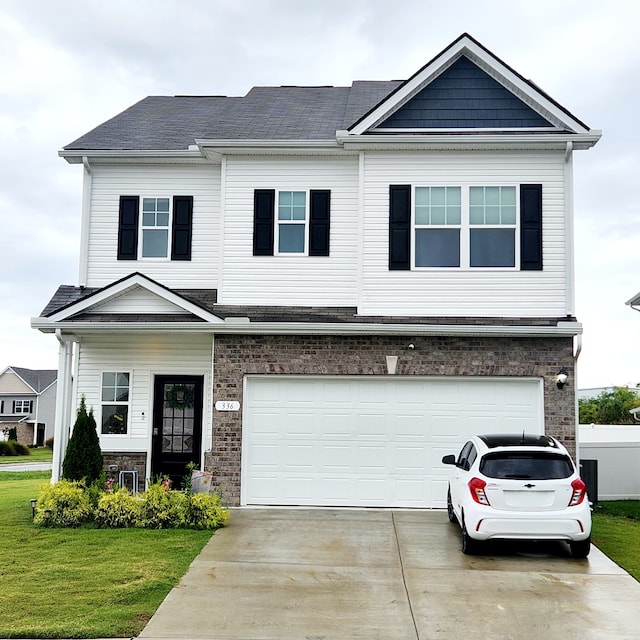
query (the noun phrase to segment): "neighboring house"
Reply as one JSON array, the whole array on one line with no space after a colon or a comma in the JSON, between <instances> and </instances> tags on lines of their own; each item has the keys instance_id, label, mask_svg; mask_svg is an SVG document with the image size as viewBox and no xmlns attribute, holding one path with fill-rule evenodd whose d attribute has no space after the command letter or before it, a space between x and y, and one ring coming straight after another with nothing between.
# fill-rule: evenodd
<instances>
[{"instance_id":1,"label":"neighboring house","mask_svg":"<svg viewBox=\"0 0 640 640\"><path fill-rule=\"evenodd\" d=\"M56 407L56 386L57 370L34 370L10 366L0 373L0 438L7 429L16 428L18 441L24 444L42 446L45 440L53 436Z\"/></svg>"},{"instance_id":2,"label":"neighboring house","mask_svg":"<svg viewBox=\"0 0 640 640\"><path fill-rule=\"evenodd\" d=\"M142 478L168 474L178 479L191 459L211 474L230 504L325 505L423 507L446 505L447 470L441 455L455 452L469 434L480 432L545 432L558 437L575 453L574 345L583 330L574 315L572 152L591 148L601 136L465 33L406 81L358 81L347 87L254 87L245 97L148 97L63 148L59 155L84 169L79 286L62 285L32 326L60 340L60 407L54 456L55 479L78 401L83 395L96 414L105 464L138 471ZM561 369L569 375L562 389L556 378Z\"/></svg>"}]
</instances>

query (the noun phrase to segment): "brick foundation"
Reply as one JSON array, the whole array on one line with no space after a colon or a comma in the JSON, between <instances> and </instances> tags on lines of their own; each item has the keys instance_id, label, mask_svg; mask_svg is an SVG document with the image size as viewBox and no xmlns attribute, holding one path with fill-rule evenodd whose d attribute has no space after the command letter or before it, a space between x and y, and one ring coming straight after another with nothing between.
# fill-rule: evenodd
<instances>
[{"instance_id":1,"label":"brick foundation","mask_svg":"<svg viewBox=\"0 0 640 640\"><path fill-rule=\"evenodd\" d=\"M113 478L117 482L120 471L125 471L134 470L138 472L138 485L137 489L139 492L144 491L146 484L146 453L142 452L106 452L102 451L103 463L103 468L109 478ZM114 472L110 471L109 467L114 465L118 466L118 470Z\"/></svg>"},{"instance_id":2,"label":"brick foundation","mask_svg":"<svg viewBox=\"0 0 640 640\"><path fill-rule=\"evenodd\" d=\"M213 400L238 400L242 408L244 376L249 374L298 375L387 375L385 355L399 355L396 376L463 376L536 377L544 379L544 409L546 433L558 437L575 456L575 423L573 342L571 338L402 337L352 336L225 336L216 337L215 343ZM242 430L242 410L235 412L214 412L212 452L205 455L205 470L211 472L225 499L231 505L239 505L240 497ZM569 371L569 380L563 391L557 388L554 378L562 366ZM414 344L415 350L407 350L408 343Z\"/></svg>"}]
</instances>

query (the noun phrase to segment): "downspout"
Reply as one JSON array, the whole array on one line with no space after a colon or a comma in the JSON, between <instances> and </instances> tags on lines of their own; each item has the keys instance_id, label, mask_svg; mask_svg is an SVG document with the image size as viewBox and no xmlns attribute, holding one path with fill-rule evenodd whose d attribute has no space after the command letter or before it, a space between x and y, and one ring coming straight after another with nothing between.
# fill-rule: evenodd
<instances>
[{"instance_id":1,"label":"downspout","mask_svg":"<svg viewBox=\"0 0 640 640\"><path fill-rule=\"evenodd\" d=\"M69 438L72 390L73 339L63 338L61 329L56 329L55 334L59 344L59 353L58 374L56 392L56 412L54 424L54 445L51 482L55 484L62 476L62 465Z\"/></svg>"},{"instance_id":2,"label":"downspout","mask_svg":"<svg viewBox=\"0 0 640 640\"><path fill-rule=\"evenodd\" d=\"M575 266L574 243L573 176L573 166L572 162L573 146L573 142L567 141L564 158L565 178L564 182L565 196L565 236L566 240L565 251L566 279L566 316L575 316Z\"/></svg>"},{"instance_id":3,"label":"downspout","mask_svg":"<svg viewBox=\"0 0 640 640\"><path fill-rule=\"evenodd\" d=\"M84 168L83 185L81 222L81 240L79 262L79 286L86 287L88 278L88 265L89 243L90 228L89 221L90 207L92 191L92 171L87 156L83 156L83 164Z\"/></svg>"}]
</instances>

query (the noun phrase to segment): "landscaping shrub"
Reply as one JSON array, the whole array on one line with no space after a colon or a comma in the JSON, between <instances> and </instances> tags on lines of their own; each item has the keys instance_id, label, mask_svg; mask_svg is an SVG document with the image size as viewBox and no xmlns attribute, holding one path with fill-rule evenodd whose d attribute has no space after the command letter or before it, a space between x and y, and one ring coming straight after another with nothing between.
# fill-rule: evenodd
<instances>
[{"instance_id":1,"label":"landscaping shrub","mask_svg":"<svg viewBox=\"0 0 640 640\"><path fill-rule=\"evenodd\" d=\"M11 440L10 441L16 453L13 455L31 455L31 451L29 447L20 442Z\"/></svg>"},{"instance_id":2,"label":"landscaping shrub","mask_svg":"<svg viewBox=\"0 0 640 640\"><path fill-rule=\"evenodd\" d=\"M10 427L8 430L8 438L6 438L10 441L17 441L18 437L17 432L17 427Z\"/></svg>"},{"instance_id":3,"label":"landscaping shrub","mask_svg":"<svg viewBox=\"0 0 640 640\"><path fill-rule=\"evenodd\" d=\"M136 526L140 520L141 500L133 496L126 488L121 488L109 493L104 493L99 500L95 513L94 518L96 525L101 528L123 528Z\"/></svg>"},{"instance_id":4,"label":"landscaping shrub","mask_svg":"<svg viewBox=\"0 0 640 640\"><path fill-rule=\"evenodd\" d=\"M91 519L91 505L84 486L78 482L62 480L54 484L44 484L36 503L35 523L40 525L56 527L77 527Z\"/></svg>"},{"instance_id":5,"label":"landscaping shrub","mask_svg":"<svg viewBox=\"0 0 640 640\"><path fill-rule=\"evenodd\" d=\"M12 441L6 441L2 440L0 443L0 456L14 456L18 455L16 452Z\"/></svg>"},{"instance_id":6,"label":"landscaping shrub","mask_svg":"<svg viewBox=\"0 0 640 640\"><path fill-rule=\"evenodd\" d=\"M138 526L145 528L161 529L179 526L180 520L180 515L183 508L184 494L169 489L168 480L151 484L141 497L140 514Z\"/></svg>"},{"instance_id":7,"label":"landscaping shrub","mask_svg":"<svg viewBox=\"0 0 640 640\"><path fill-rule=\"evenodd\" d=\"M55 438L51 437L47 439L46 439L44 443L46 447L52 450L53 450L54 444L54 439Z\"/></svg>"},{"instance_id":8,"label":"landscaping shrub","mask_svg":"<svg viewBox=\"0 0 640 640\"><path fill-rule=\"evenodd\" d=\"M96 424L92 410L87 413L84 395L81 400L72 434L67 447L63 465L63 479L79 481L85 480L88 486L92 484L101 477L103 470L103 464L98 435L96 431Z\"/></svg>"},{"instance_id":9,"label":"landscaping shrub","mask_svg":"<svg viewBox=\"0 0 640 640\"><path fill-rule=\"evenodd\" d=\"M195 493L197 494L185 494L185 498L182 513L182 526L189 528L200 529L216 529L225 526L228 521L229 515L229 510L223 505L219 495L215 494Z\"/></svg>"}]
</instances>

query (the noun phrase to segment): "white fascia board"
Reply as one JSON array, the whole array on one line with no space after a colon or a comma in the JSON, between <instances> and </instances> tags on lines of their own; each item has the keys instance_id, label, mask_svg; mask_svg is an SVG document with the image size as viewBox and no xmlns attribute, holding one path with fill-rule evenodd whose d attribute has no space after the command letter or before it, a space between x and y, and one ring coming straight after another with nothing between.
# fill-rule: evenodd
<instances>
[{"instance_id":1,"label":"white fascia board","mask_svg":"<svg viewBox=\"0 0 640 640\"><path fill-rule=\"evenodd\" d=\"M577 133L588 133L589 129L541 92L518 75L498 59L471 39L464 37L445 50L420 71L397 89L392 95L351 130L351 134L360 135L373 128L432 81L461 56L465 55L486 72L534 109L539 112L548 114L549 118Z\"/></svg>"},{"instance_id":2,"label":"white fascia board","mask_svg":"<svg viewBox=\"0 0 640 640\"><path fill-rule=\"evenodd\" d=\"M71 164L78 164L83 162L83 158L87 158L93 162L114 163L176 163L200 161L206 161L200 150L192 147L188 150L70 150L60 149L57 154Z\"/></svg>"},{"instance_id":3,"label":"white fascia board","mask_svg":"<svg viewBox=\"0 0 640 640\"><path fill-rule=\"evenodd\" d=\"M489 150L566 150L566 142L571 142L575 150L589 149L597 143L601 136L601 131L593 130L587 134L555 133L509 133L503 134L475 133L435 133L426 130L421 133L399 135L371 134L361 136L342 131L337 132L337 139L348 151L397 149L402 150L456 150L460 149Z\"/></svg>"},{"instance_id":4,"label":"white fascia board","mask_svg":"<svg viewBox=\"0 0 640 640\"><path fill-rule=\"evenodd\" d=\"M93 294L48 317L50 323L57 323L63 321L71 316L112 299L120 296L136 286L140 287L177 306L209 323L223 323L222 319L208 312L152 281L139 274L135 275L120 281Z\"/></svg>"},{"instance_id":5,"label":"white fascia board","mask_svg":"<svg viewBox=\"0 0 640 640\"><path fill-rule=\"evenodd\" d=\"M77 334L87 335L92 334L139 332L236 334L247 335L397 335L420 336L501 337L574 337L582 333L582 324L574 322L560 322L555 326L469 325L382 324L372 323L270 323L234 322L218 324L202 323L111 323L73 322L49 322L41 318L31 318L31 327L46 333L61 330L70 330Z\"/></svg>"},{"instance_id":6,"label":"white fascia board","mask_svg":"<svg viewBox=\"0 0 640 640\"><path fill-rule=\"evenodd\" d=\"M252 139L242 140L197 139L196 142L202 155L213 161L220 162L223 156L234 155L313 155L342 153L342 148L337 140L256 140Z\"/></svg>"}]
</instances>

